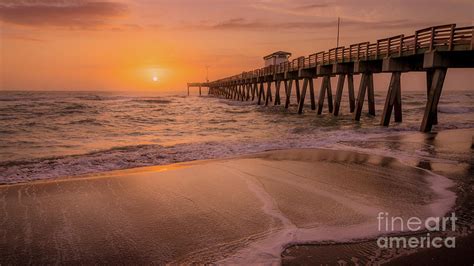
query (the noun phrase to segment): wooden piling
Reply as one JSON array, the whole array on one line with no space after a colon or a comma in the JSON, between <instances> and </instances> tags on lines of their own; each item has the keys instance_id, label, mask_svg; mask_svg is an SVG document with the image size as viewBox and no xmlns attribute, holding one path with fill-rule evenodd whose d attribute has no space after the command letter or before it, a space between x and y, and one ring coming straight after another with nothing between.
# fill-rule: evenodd
<instances>
[{"instance_id":1,"label":"wooden piling","mask_svg":"<svg viewBox=\"0 0 474 266\"><path fill-rule=\"evenodd\" d=\"M375 102L374 91L373 74L369 72L368 77L367 83L368 97L369 115L375 116Z\"/></svg>"},{"instance_id":2,"label":"wooden piling","mask_svg":"<svg viewBox=\"0 0 474 266\"><path fill-rule=\"evenodd\" d=\"M430 69L426 71L426 81L427 101L429 98L430 92L432 84L433 77L434 71L433 69ZM438 123L437 112L435 112L433 119L433 125L435 125Z\"/></svg>"},{"instance_id":3,"label":"wooden piling","mask_svg":"<svg viewBox=\"0 0 474 266\"><path fill-rule=\"evenodd\" d=\"M264 87L263 82L260 82L260 86L258 94L258 99L257 104L260 105L261 103L262 97L264 97Z\"/></svg>"},{"instance_id":4,"label":"wooden piling","mask_svg":"<svg viewBox=\"0 0 474 266\"><path fill-rule=\"evenodd\" d=\"M328 75L327 89L327 93L328 111L329 113L333 113L333 98L331 84L330 78Z\"/></svg>"},{"instance_id":5,"label":"wooden piling","mask_svg":"<svg viewBox=\"0 0 474 266\"><path fill-rule=\"evenodd\" d=\"M299 79L295 79L295 87L297 100L298 104L300 100L300 88Z\"/></svg>"},{"instance_id":6,"label":"wooden piling","mask_svg":"<svg viewBox=\"0 0 474 266\"><path fill-rule=\"evenodd\" d=\"M321 85L319 97L318 102L318 108L317 113L318 115L322 114L322 112L324 105L324 100L327 93L328 110L331 114L333 111L332 92L330 78L330 76L324 76Z\"/></svg>"},{"instance_id":7,"label":"wooden piling","mask_svg":"<svg viewBox=\"0 0 474 266\"><path fill-rule=\"evenodd\" d=\"M275 100L274 105L279 105L281 104L280 95L280 90L281 80L275 80Z\"/></svg>"},{"instance_id":8,"label":"wooden piling","mask_svg":"<svg viewBox=\"0 0 474 266\"><path fill-rule=\"evenodd\" d=\"M391 114L393 108L395 112L395 122L402 122L401 96L401 72L392 72L391 78L389 87L382 115L381 124L383 126L388 126L390 122Z\"/></svg>"},{"instance_id":9,"label":"wooden piling","mask_svg":"<svg viewBox=\"0 0 474 266\"><path fill-rule=\"evenodd\" d=\"M266 98L265 102L265 106L267 106L269 102L272 102L273 101L271 89L271 81L268 81L267 84L267 94L265 100Z\"/></svg>"},{"instance_id":10,"label":"wooden piling","mask_svg":"<svg viewBox=\"0 0 474 266\"><path fill-rule=\"evenodd\" d=\"M364 102L367 85L367 75L369 74L363 73L361 76L358 95L357 99L356 108L354 114L354 120L356 121L360 121L360 119Z\"/></svg>"},{"instance_id":11,"label":"wooden piling","mask_svg":"<svg viewBox=\"0 0 474 266\"><path fill-rule=\"evenodd\" d=\"M199 96L201 96L201 86L199 86Z\"/></svg>"},{"instance_id":12,"label":"wooden piling","mask_svg":"<svg viewBox=\"0 0 474 266\"><path fill-rule=\"evenodd\" d=\"M345 74L339 74L338 77L337 87L336 90L336 96L334 110L334 116L338 116L342 97L343 90L345 79Z\"/></svg>"},{"instance_id":13,"label":"wooden piling","mask_svg":"<svg viewBox=\"0 0 474 266\"><path fill-rule=\"evenodd\" d=\"M287 109L288 109L290 102L292 87L292 79L290 79L288 80L288 84L287 86L285 81L286 92L285 107Z\"/></svg>"},{"instance_id":14,"label":"wooden piling","mask_svg":"<svg viewBox=\"0 0 474 266\"><path fill-rule=\"evenodd\" d=\"M303 87L300 96L300 98L298 106L298 114L301 114L303 110L305 97L308 84L308 78L304 78L303 83Z\"/></svg>"},{"instance_id":15,"label":"wooden piling","mask_svg":"<svg viewBox=\"0 0 474 266\"><path fill-rule=\"evenodd\" d=\"M364 102L365 98L366 90L368 95L369 114L375 116L375 108L374 93L373 78L373 74L371 73L363 73L361 77L361 79L357 101L357 103L354 115L354 120L356 121L360 121L360 119Z\"/></svg>"},{"instance_id":16,"label":"wooden piling","mask_svg":"<svg viewBox=\"0 0 474 266\"><path fill-rule=\"evenodd\" d=\"M426 105L424 115L420 129L423 132L427 132L431 131L432 125L434 124L434 120L436 116L439 100L442 90L447 70L446 68L439 68L434 70L432 77L432 79L429 97Z\"/></svg>"},{"instance_id":17,"label":"wooden piling","mask_svg":"<svg viewBox=\"0 0 474 266\"><path fill-rule=\"evenodd\" d=\"M249 83L247 86L248 91L247 92L247 101L250 101L251 99L253 87L253 83Z\"/></svg>"},{"instance_id":18,"label":"wooden piling","mask_svg":"<svg viewBox=\"0 0 474 266\"><path fill-rule=\"evenodd\" d=\"M310 96L311 105L311 109L314 110L316 109L315 98L314 87L313 78L309 78L309 82Z\"/></svg>"},{"instance_id":19,"label":"wooden piling","mask_svg":"<svg viewBox=\"0 0 474 266\"><path fill-rule=\"evenodd\" d=\"M355 109L355 102L354 87L353 76L352 74L348 74L348 86L349 98L350 112L353 113Z\"/></svg>"},{"instance_id":20,"label":"wooden piling","mask_svg":"<svg viewBox=\"0 0 474 266\"><path fill-rule=\"evenodd\" d=\"M244 83L244 100L246 101L250 98L250 94L249 85L248 83Z\"/></svg>"},{"instance_id":21,"label":"wooden piling","mask_svg":"<svg viewBox=\"0 0 474 266\"><path fill-rule=\"evenodd\" d=\"M324 105L324 101L326 90L326 85L327 79L325 75L321 83L318 100L318 108L317 113L319 116L322 112L323 107Z\"/></svg>"},{"instance_id":22,"label":"wooden piling","mask_svg":"<svg viewBox=\"0 0 474 266\"><path fill-rule=\"evenodd\" d=\"M265 106L268 106L269 98L269 97L271 94L271 82L267 82L267 93L265 99Z\"/></svg>"},{"instance_id":23,"label":"wooden piling","mask_svg":"<svg viewBox=\"0 0 474 266\"><path fill-rule=\"evenodd\" d=\"M256 93L257 93L258 85L258 84L256 81L253 85L252 92L252 96L251 100L254 101Z\"/></svg>"}]
</instances>

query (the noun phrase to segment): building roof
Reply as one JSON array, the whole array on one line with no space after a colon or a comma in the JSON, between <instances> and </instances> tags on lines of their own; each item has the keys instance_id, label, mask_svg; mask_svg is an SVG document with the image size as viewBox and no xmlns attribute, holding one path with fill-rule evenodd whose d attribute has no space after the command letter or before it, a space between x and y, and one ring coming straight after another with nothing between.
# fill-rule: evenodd
<instances>
[{"instance_id":1,"label":"building roof","mask_svg":"<svg viewBox=\"0 0 474 266\"><path fill-rule=\"evenodd\" d=\"M271 57L280 55L291 56L291 53L283 51L278 51L276 52L275 52L266 56L262 57L265 59L271 58Z\"/></svg>"}]
</instances>

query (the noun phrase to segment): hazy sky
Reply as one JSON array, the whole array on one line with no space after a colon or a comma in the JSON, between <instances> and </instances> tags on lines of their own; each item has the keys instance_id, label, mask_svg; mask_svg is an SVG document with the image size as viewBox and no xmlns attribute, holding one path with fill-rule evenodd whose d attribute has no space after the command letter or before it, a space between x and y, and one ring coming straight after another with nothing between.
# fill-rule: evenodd
<instances>
[{"instance_id":1,"label":"hazy sky","mask_svg":"<svg viewBox=\"0 0 474 266\"><path fill-rule=\"evenodd\" d=\"M411 34L417 29L434 25L453 23L460 25L472 25L474 1L470 0L420 0L381 1L377 0L310 1L304 0L177 0L163 1L141 0L112 0L108 1L80 0L0 0L0 89L34 90L150 90L183 89L187 81L200 81L205 79L206 71L205 65L209 65L209 76L211 80L263 66L263 56L276 50L290 51L296 57L335 47L336 26L337 16L342 17L341 45L369 41L400 34ZM454 85L467 84L472 85L472 69L452 72L460 78L453 79ZM155 76L159 78L156 83L151 79Z\"/></svg>"}]
</instances>

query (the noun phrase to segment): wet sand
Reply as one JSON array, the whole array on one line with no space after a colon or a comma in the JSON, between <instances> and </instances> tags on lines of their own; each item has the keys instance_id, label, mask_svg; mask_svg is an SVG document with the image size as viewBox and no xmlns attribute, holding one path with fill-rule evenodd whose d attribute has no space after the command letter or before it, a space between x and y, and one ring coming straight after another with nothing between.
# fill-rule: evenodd
<instances>
[{"instance_id":1,"label":"wet sand","mask_svg":"<svg viewBox=\"0 0 474 266\"><path fill-rule=\"evenodd\" d=\"M290 245L326 241L347 241L370 238L378 235L376 215L381 211L404 217L415 216L422 217L443 215L454 205L455 195L447 189L452 183L421 169L409 167L392 158L351 152L313 149L300 149L265 152L227 160L213 160L111 172L83 177L0 186L0 264L101 263L165 263L214 262L231 263L280 262L282 251Z\"/></svg>"},{"instance_id":2,"label":"wet sand","mask_svg":"<svg viewBox=\"0 0 474 266\"><path fill-rule=\"evenodd\" d=\"M377 245L375 240L368 239L354 243L320 243L301 245L293 245L285 250L282 254L282 261L284 265L335 265L339 263L356 263L365 264L374 262L392 265L472 265L474 261L474 256L472 252L474 245L474 171L473 167L474 129L464 129L460 130L449 130L427 134L415 133L380 139L373 139L365 143L350 143L359 150L369 150L373 149L380 150L386 148L394 152L400 151L404 158L406 163L415 167L419 167L447 177L454 182L455 186L450 189L457 194L456 204L449 213L455 212L459 219L457 223L456 232L449 234L456 237L456 248L452 249L448 248L437 249L433 248L411 249L380 249ZM418 154L410 157L409 153ZM443 236L443 233L433 235Z\"/></svg>"}]
</instances>

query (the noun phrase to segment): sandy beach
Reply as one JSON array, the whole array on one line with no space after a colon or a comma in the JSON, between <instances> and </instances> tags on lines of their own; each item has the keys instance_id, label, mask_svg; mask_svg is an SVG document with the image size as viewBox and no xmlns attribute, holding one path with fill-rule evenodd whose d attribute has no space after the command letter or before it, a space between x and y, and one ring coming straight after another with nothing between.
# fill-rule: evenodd
<instances>
[{"instance_id":1,"label":"sandy beach","mask_svg":"<svg viewBox=\"0 0 474 266\"><path fill-rule=\"evenodd\" d=\"M347 241L372 238L382 233L377 230L377 213L383 211L403 217L415 216L422 217L443 215L453 206L456 196L448 188L453 185L451 181L421 169L408 166L392 158L353 152L318 149L295 149L265 152L226 160L199 161L165 166L139 168L80 177L0 186L0 197L2 209L0 236L1 264L50 263L169 263L212 262L233 263L280 262L280 254L291 245L324 241Z\"/></svg>"},{"instance_id":2,"label":"sandy beach","mask_svg":"<svg viewBox=\"0 0 474 266\"><path fill-rule=\"evenodd\" d=\"M369 141L349 144L361 150L367 151L384 149L384 147L392 149L400 156L404 158L404 163L414 167L426 169L446 177L456 184L448 190L456 193L456 203L449 212L455 212L459 219L455 232L450 232L450 235L457 237L456 248L433 248L411 249L388 249L382 250L377 246L375 238L355 242L335 243L318 243L303 245L293 245L287 248L282 254L282 264L287 265L312 265L316 264L357 263L367 264L374 261L389 265L470 265L474 260L471 250L474 246L473 223L474 202L473 187L473 164L472 147L474 133L472 129L464 129L462 130L449 130L427 134L415 133ZM441 236L447 235L437 234Z\"/></svg>"}]
</instances>

